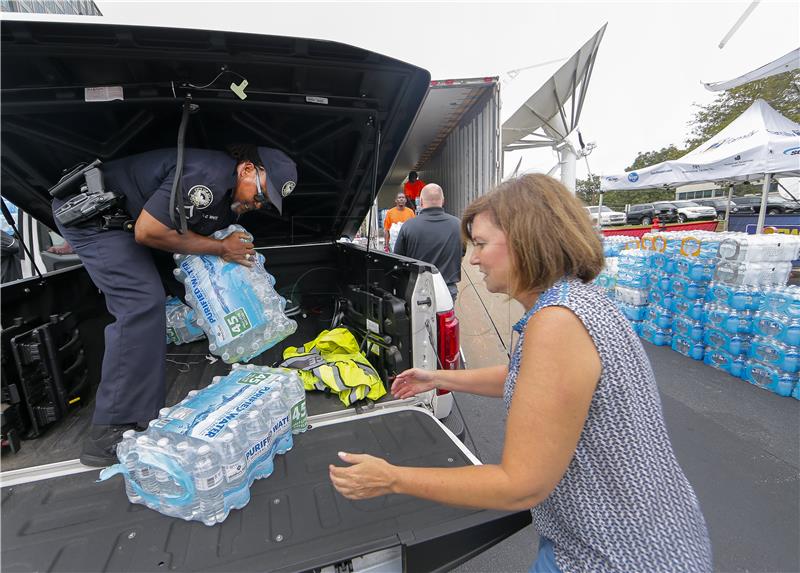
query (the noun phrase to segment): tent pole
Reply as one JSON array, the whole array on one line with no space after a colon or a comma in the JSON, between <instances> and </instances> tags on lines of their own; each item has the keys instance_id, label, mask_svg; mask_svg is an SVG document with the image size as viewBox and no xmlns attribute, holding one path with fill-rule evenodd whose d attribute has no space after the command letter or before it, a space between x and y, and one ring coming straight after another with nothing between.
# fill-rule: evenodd
<instances>
[{"instance_id":1,"label":"tent pole","mask_svg":"<svg viewBox=\"0 0 800 573\"><path fill-rule=\"evenodd\" d=\"M727 198L726 208L724 220L724 230L727 231L729 230L729 220L731 203L734 186L732 183L729 187L729 190Z\"/></svg>"},{"instance_id":2,"label":"tent pole","mask_svg":"<svg viewBox=\"0 0 800 573\"><path fill-rule=\"evenodd\" d=\"M763 231L767 207L767 201L772 175L771 173L767 173L764 177L761 202L757 225L756 234L761 234Z\"/></svg>"}]
</instances>

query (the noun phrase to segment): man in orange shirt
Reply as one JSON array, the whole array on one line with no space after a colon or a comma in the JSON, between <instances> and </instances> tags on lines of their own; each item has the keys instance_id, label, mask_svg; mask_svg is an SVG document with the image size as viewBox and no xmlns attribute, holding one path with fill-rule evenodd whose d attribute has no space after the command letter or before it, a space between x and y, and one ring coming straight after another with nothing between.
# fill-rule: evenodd
<instances>
[{"instance_id":1,"label":"man in orange shirt","mask_svg":"<svg viewBox=\"0 0 800 573\"><path fill-rule=\"evenodd\" d=\"M393 225L401 225L406 221L414 217L414 213L410 208L406 207L406 198L405 193L401 192L396 195L395 202L396 206L387 212L384 222L384 248L385 252L391 252L390 239L390 231Z\"/></svg>"},{"instance_id":2,"label":"man in orange shirt","mask_svg":"<svg viewBox=\"0 0 800 573\"><path fill-rule=\"evenodd\" d=\"M408 180L404 185L404 193L406 197L408 206L415 212L417 207L416 204L422 189L425 185L423 181L418 179L418 175L416 171L410 171L408 175Z\"/></svg>"}]
</instances>

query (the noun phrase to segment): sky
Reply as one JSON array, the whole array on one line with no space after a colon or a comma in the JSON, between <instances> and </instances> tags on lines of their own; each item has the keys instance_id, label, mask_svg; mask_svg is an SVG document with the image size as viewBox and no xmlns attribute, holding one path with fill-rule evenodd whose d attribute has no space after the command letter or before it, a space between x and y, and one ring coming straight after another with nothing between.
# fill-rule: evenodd
<instances>
[{"instance_id":1,"label":"sky","mask_svg":"<svg viewBox=\"0 0 800 573\"><path fill-rule=\"evenodd\" d=\"M609 24L600 46L579 126L585 141L597 143L587 160L593 174L618 173L633 162L638 152L660 149L671 144L682 145L690 130L688 124L697 106L710 103L716 96L700 83L731 79L779 58L800 45L800 2L762 0L722 50L717 46L752 1L686 2L660 2L644 0L633 2L307 2L133 1L94 1L110 22L226 30L324 39L342 42L388 55L429 70L433 79L493 76L501 77L502 119L509 117L563 62L532 68L510 79L509 71L572 56L603 24ZM557 163L555 152L549 149L505 154L505 173L513 170L522 154L521 171L547 171ZM577 177L586 178L586 161L578 161Z\"/></svg>"}]
</instances>

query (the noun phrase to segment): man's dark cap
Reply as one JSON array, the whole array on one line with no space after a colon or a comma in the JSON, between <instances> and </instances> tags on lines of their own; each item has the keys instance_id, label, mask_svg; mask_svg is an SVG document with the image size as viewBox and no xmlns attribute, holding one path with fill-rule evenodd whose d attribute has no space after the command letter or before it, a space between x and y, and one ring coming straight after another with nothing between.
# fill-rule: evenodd
<instances>
[{"instance_id":1,"label":"man's dark cap","mask_svg":"<svg viewBox=\"0 0 800 573\"><path fill-rule=\"evenodd\" d=\"M267 189L268 197L271 203L277 208L278 212L282 214L282 205L283 199L292 193L295 188L297 180L297 174L296 165L292 159L282 151L277 149L265 147L257 147L258 154L266 171Z\"/></svg>"}]
</instances>

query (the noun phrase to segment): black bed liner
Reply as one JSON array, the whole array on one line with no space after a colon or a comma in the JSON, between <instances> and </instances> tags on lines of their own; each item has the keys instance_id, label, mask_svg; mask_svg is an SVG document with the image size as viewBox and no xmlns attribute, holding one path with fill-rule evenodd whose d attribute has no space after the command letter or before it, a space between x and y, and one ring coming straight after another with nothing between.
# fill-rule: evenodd
<instances>
[{"instance_id":1,"label":"black bed liner","mask_svg":"<svg viewBox=\"0 0 800 573\"><path fill-rule=\"evenodd\" d=\"M273 476L253 483L251 502L242 510L233 511L224 523L213 527L171 518L127 501L121 478L95 484L95 471L2 488L2 559L4 571L294 571L318 568L382 549L403 546L404 569L411 571L437 570L452 567L519 530L531 520L529 512L509 513L453 508L397 494L353 503L334 491L328 477L328 463L341 464L336 455L339 450L364 451L403 465L450 467L472 464L431 415L409 408L312 429L296 438L294 450L277 457Z\"/></svg>"}]
</instances>

